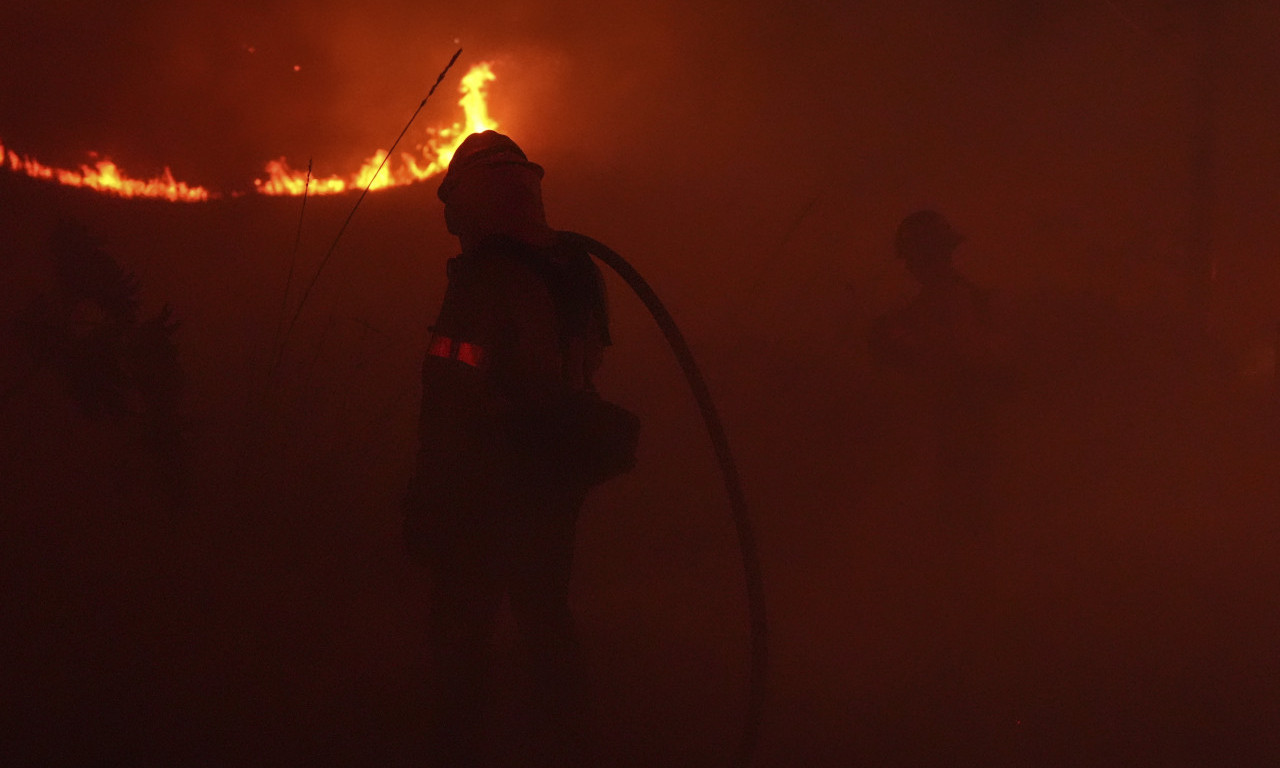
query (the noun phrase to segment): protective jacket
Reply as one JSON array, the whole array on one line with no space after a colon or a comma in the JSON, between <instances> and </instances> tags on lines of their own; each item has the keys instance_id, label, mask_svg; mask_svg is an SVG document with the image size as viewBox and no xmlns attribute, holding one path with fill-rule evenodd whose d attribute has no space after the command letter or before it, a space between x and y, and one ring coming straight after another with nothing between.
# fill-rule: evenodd
<instances>
[{"instance_id":1,"label":"protective jacket","mask_svg":"<svg viewBox=\"0 0 1280 768\"><path fill-rule=\"evenodd\" d=\"M631 468L639 424L633 415L598 398L592 380L610 340L603 278L588 253L562 240L540 249L501 235L448 262L449 283L439 315L433 325L422 372L423 394L417 474L406 509L412 552L415 518L491 515L537 488L557 486L572 494Z\"/></svg>"}]
</instances>

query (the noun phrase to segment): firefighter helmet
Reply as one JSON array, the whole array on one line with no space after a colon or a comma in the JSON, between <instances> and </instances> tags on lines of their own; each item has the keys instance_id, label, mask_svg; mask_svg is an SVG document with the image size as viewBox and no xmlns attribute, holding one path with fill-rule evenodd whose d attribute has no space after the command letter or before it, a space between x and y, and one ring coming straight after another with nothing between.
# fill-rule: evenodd
<instances>
[{"instance_id":1,"label":"firefighter helmet","mask_svg":"<svg viewBox=\"0 0 1280 768\"><path fill-rule=\"evenodd\" d=\"M534 172L540 180L544 172L541 166L528 160L526 155L514 141L505 135L492 131L485 131L469 135L459 146L452 158L445 176L438 189L438 196L445 204L462 177L475 169L507 165L522 166Z\"/></svg>"},{"instance_id":2,"label":"firefighter helmet","mask_svg":"<svg viewBox=\"0 0 1280 768\"><path fill-rule=\"evenodd\" d=\"M963 236L957 232L942 214L933 209L924 209L915 212L904 218L897 230L895 240L895 249L898 257L907 260L941 258L948 256L963 240Z\"/></svg>"}]
</instances>

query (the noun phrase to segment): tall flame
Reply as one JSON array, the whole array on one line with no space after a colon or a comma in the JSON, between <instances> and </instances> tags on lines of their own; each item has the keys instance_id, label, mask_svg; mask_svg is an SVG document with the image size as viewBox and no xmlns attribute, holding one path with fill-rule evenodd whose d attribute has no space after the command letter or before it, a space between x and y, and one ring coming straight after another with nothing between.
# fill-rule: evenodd
<instances>
[{"instance_id":1,"label":"tall flame","mask_svg":"<svg viewBox=\"0 0 1280 768\"><path fill-rule=\"evenodd\" d=\"M356 172L348 176L310 177L309 194L333 194L367 187L374 189L411 184L445 171L458 146L471 133L495 129L499 126L488 114L486 88L496 78L488 61L473 66L461 80L459 105L464 109L464 121L442 128L427 128L425 140L411 152L400 153L400 163L387 162L388 151L380 149L374 152ZM164 199L177 202L198 202L220 197L203 187L176 180L168 166L159 177L140 179L129 176L108 158L95 159L91 165L80 165L78 171L47 166L28 156L8 149L0 141L0 165L32 177L129 198L140 197ZM269 195L301 195L308 189L305 172L295 171L282 156L265 164L266 177L253 180L256 192Z\"/></svg>"},{"instance_id":2,"label":"tall flame","mask_svg":"<svg viewBox=\"0 0 1280 768\"><path fill-rule=\"evenodd\" d=\"M400 153L401 165L383 164L388 151L379 149L368 158L358 171L345 178L338 176L319 178L312 176L309 194L332 194L354 189L363 189L368 185L373 189L411 184L445 171L458 146L471 133L495 129L499 126L488 114L486 94L487 85L496 79L490 62L482 62L472 67L462 79L458 90L462 95L458 103L464 110L464 121L448 127L427 130L427 139L416 148L416 153ZM266 164L267 177L253 181L258 192L270 195L301 195L306 187L306 174L291 168L283 157ZM378 175L370 186L375 171Z\"/></svg>"}]
</instances>

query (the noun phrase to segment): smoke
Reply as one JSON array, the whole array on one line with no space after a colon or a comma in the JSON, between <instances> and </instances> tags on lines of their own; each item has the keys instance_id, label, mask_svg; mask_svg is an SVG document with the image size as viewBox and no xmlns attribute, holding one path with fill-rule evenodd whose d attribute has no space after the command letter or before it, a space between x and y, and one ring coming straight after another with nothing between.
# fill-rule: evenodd
<instances>
[{"instance_id":1,"label":"smoke","mask_svg":"<svg viewBox=\"0 0 1280 768\"><path fill-rule=\"evenodd\" d=\"M775 682L764 747L775 764L942 764L955 738L989 765L1208 763L1230 743L1276 750L1274 672L1274 595L1274 464L1258 402L1272 370L1279 269L1272 240L1280 221L1278 9L1261 0L1224 5L1215 34L1212 207L1218 278L1206 324L1193 315L1188 265L1203 28L1191 7L1159 0L820 2L499 2L476 5L397 2L102 3L18 0L0 31L0 139L51 164L75 166L92 149L141 176L168 164L179 178L220 190L244 189L272 157L341 173L392 140L456 47L465 55L418 121L419 129L456 120L455 78L472 61L494 61L491 114L543 167L550 222L611 244L646 274L685 331L722 409L760 530L775 638ZM44 234L61 213L82 218L141 279L148 312L172 302L188 377L197 482L195 515L174 523L159 512L115 433L74 421L47 377L9 402L1 447L18 514L5 574L63 595L72 619L50 623L62 604L28 589L4 607L24 718L58 734L71 722L84 756L149 754L171 726L173 759L216 753L225 763L299 760L296 742L335 763L392 754L415 733L422 586L397 551L395 500L412 460L422 335L440 298L449 239L430 184L370 194L303 313L268 403L261 396L298 220L298 201L247 197L194 206L119 201L0 177L5 317L37 293ZM614 340L599 386L646 419L639 469L595 493L581 526L575 599L604 691L603 730L640 765L691 753L713 763L732 740L746 646L732 534L696 414L660 336L619 283L611 281ZM892 231L907 211L935 206L966 235L959 267L994 295L1018 343L1022 389L997 419L996 532L976 541L941 533L929 511L929 424L906 382L868 360L871 322L916 290L891 254ZM353 200L317 197L307 204L297 274L308 280ZM246 724L235 743L212 745L208 723ZM116 625L138 631L138 647L117 643ZM134 713L112 704L125 682ZM62 668L93 678L87 695ZM5 359L26 360L10 338Z\"/></svg>"},{"instance_id":2,"label":"smoke","mask_svg":"<svg viewBox=\"0 0 1280 768\"><path fill-rule=\"evenodd\" d=\"M628 99L638 73L662 68L661 40L679 25L663 20L663 11L619 6L606 11L589 5L537 8L528 4L498 3L470 13L454 5L385 2L354 6L348 3L272 3L230 10L222 3L202 2L176 7L160 3L139 3L120 10L89 1L53 4L23 3L9 13L3 34L3 136L8 143L52 163L76 164L90 151L106 153L125 167L156 168L171 165L179 176L217 187L242 188L266 161L285 154L298 166L314 155L321 173L356 165L377 148L387 146L457 46L467 49L460 71L478 60L499 59L508 65L503 80L514 104L536 108L549 87L577 90L583 99L601 99L601 92L572 83L607 56L616 57L612 70L630 70L634 76L611 79L618 99ZM451 124L457 117L454 76L423 115L419 127ZM570 60L577 64L556 83L531 84L527 73Z\"/></svg>"},{"instance_id":3,"label":"smoke","mask_svg":"<svg viewBox=\"0 0 1280 768\"><path fill-rule=\"evenodd\" d=\"M298 168L314 157L319 174L346 171L391 141L455 46L464 47L467 61L496 60L499 76L492 95L495 117L539 153L563 153L566 162L656 183L706 185L735 206L753 206L763 190L773 204L785 207L824 185L864 198L891 199L896 212L922 201L965 206L983 230L1011 187L1034 185L1050 213L1026 211L1034 219L1098 201L1092 190L1107 188L1109 211L1141 207L1168 212L1157 225L1168 228L1185 215L1191 100L1197 41L1193 14L1152 2L1035 3L1011 0L956 4L924 0L902 3L672 3L498 2L476 7L385 1L366 4L274 2L229 9L223 3L134 3L123 9L85 0L48 4L25 0L10 8L0 39L0 138L48 163L74 166L95 150L144 176L168 164L183 179L215 188L244 189L266 161L284 155ZM1274 67L1246 65L1266 55L1266 31L1277 23L1263 3L1239 3L1223 24L1230 44L1220 80L1225 88L1248 77L1252 94L1274 84ZM420 119L419 128L450 123L457 117L450 81ZM1260 142L1264 123L1258 115L1244 126ZM869 162L876 167L872 183L857 182Z\"/></svg>"}]
</instances>

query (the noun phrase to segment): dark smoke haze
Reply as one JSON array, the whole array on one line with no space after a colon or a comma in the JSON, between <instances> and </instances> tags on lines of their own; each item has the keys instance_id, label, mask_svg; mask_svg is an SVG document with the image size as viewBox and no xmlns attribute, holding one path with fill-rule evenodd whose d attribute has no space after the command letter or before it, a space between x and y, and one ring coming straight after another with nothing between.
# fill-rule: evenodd
<instances>
[{"instance_id":1,"label":"dark smoke haze","mask_svg":"<svg viewBox=\"0 0 1280 768\"><path fill-rule=\"evenodd\" d=\"M74 167L95 150L139 176L170 166L178 178L222 191L246 190L272 157L343 174L392 140L456 47L465 54L416 123L419 130L457 120L456 78L476 61L495 62L490 114L545 169L550 223L597 237L635 262L684 328L723 412L760 532L775 661L761 765L1248 766L1280 763L1280 596L1276 354L1280 301L1280 4L1259 0L1210 4L1149 0L905 2L260 2L16 2L0 17L0 141L47 164ZM0 172L0 572L5 596L0 617L0 751L23 765L152 764L394 765L412 761L420 722L424 581L399 550L397 500L412 465L423 335L443 292L444 260L455 252L431 183L369 195L316 287L275 376L267 380L300 202L248 195L197 205L121 201ZM598 729L618 765L724 765L741 719L747 644L739 560L712 456L670 352L623 284L611 279L615 329L600 388L646 420L639 467L593 493L580 533L574 598L600 698ZM930 514L930 430L909 383L869 358L870 324L916 290L890 249L897 222L924 205L942 210L966 236L959 268L992 292L1017 353L1018 391L997 418L994 530L975 539L944 530ZM15 320L54 284L47 241L60 218L79 219L140 282L144 314L170 303L177 313L193 486L187 509L167 511L154 487L154 466L119 426L83 417L52 373L34 375ZM290 309L355 199L309 201ZM1199 274L1210 255L1217 272L1205 302ZM520 700L502 661L499 700ZM1207 251L1194 223L1209 222Z\"/></svg>"},{"instance_id":2,"label":"dark smoke haze","mask_svg":"<svg viewBox=\"0 0 1280 768\"><path fill-rule=\"evenodd\" d=\"M929 203L950 210L982 239L983 251L1023 278L1102 246L1093 233L1106 231L1130 259L1144 263L1185 258L1193 197L1192 159L1204 23L1193 4L1164 2L790 3L527 4L337 3L267 3L232 11L223 3L19 3L8 7L0 37L0 140L48 163L72 168L96 150L140 176L169 166L184 180L222 190L247 189L266 161L284 155L298 168L314 157L318 173L347 173L378 147L387 147L456 45L465 47L463 65L494 59L499 78L492 88L493 115L536 154L652 189L692 188L719 201L719 216L764 224L775 243L810 200L817 198L804 229L850 226L867 240L836 234L845 252L877 253L888 226L907 208ZM1280 64L1274 45L1280 14L1269 2L1238 2L1220 10L1214 38L1214 218L1220 237L1256 238L1274 226L1277 206L1275 131ZM420 117L418 128L448 123L458 117L453 79ZM1224 240L1231 258L1247 258L1248 244Z\"/></svg>"}]
</instances>

